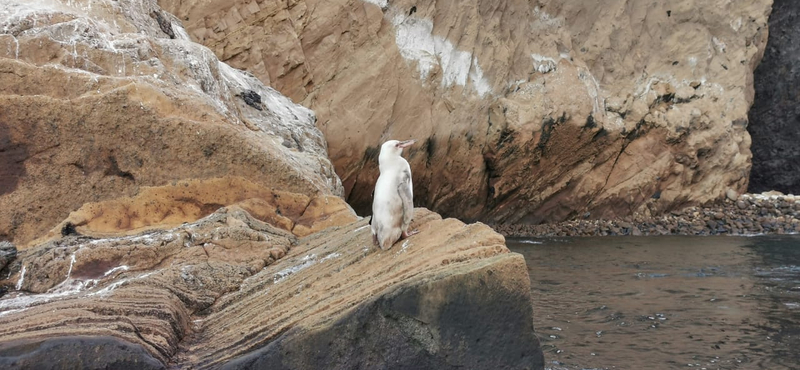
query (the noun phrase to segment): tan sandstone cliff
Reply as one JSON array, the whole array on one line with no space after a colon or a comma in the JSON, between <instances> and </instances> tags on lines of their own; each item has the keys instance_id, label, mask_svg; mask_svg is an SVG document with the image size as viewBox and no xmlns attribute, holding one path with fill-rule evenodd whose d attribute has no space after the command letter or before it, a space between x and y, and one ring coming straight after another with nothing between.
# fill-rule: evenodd
<instances>
[{"instance_id":1,"label":"tan sandstone cliff","mask_svg":"<svg viewBox=\"0 0 800 370\"><path fill-rule=\"evenodd\" d=\"M532 1L442 0L423 3L400 0L267 1L257 0L159 0L160 5L182 19L192 39L209 46L220 59L250 72L317 113L317 125L327 138L330 156L344 184L347 199L359 212L368 213L379 143L387 139L417 138L421 144L410 152L417 202L449 215L500 222L555 221L579 216L604 217L627 215L646 206L657 212L722 198L729 188L741 193L746 189L751 158L746 114L753 99L752 72L764 51L771 0L654 1L632 0L573 1Z\"/></svg>"}]
</instances>

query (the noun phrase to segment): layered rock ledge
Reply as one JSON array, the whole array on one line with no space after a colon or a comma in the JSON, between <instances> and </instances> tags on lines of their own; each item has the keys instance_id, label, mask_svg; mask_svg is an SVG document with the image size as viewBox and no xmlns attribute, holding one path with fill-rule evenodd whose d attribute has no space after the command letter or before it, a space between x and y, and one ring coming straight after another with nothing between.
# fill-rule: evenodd
<instances>
[{"instance_id":1,"label":"layered rock ledge","mask_svg":"<svg viewBox=\"0 0 800 370\"><path fill-rule=\"evenodd\" d=\"M71 235L23 251L10 266L11 277L0 283L16 287L0 301L0 363L5 368L33 368L46 362L56 368L254 368L295 369L410 368L543 369L543 356L533 330L529 279L524 259L505 248L504 238L487 226L443 218L424 209L417 209L413 226L421 232L383 252L371 246L371 237L366 218L300 238L256 219L236 205L218 211L198 221L171 229L121 237L100 239Z\"/></svg>"},{"instance_id":2,"label":"layered rock ledge","mask_svg":"<svg viewBox=\"0 0 800 370\"><path fill-rule=\"evenodd\" d=\"M563 236L654 235L746 235L769 234L791 234L800 233L800 197L791 194L787 195L772 191L759 194L744 194L737 196L733 194L722 201L700 207L690 207L663 215L653 215L645 212L621 219L601 220L575 220L552 224L532 225L511 225L503 224L493 225L494 229L508 237Z\"/></svg>"}]
</instances>

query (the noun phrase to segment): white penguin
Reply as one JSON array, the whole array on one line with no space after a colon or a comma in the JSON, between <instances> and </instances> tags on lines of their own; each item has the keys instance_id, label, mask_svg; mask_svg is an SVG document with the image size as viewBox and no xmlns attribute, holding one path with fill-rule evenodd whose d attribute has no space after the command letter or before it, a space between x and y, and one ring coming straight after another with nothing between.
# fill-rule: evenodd
<instances>
[{"instance_id":1,"label":"white penguin","mask_svg":"<svg viewBox=\"0 0 800 370\"><path fill-rule=\"evenodd\" d=\"M376 184L373 198L371 228L373 236L373 242L382 249L389 249L398 240L416 234L417 231L408 232L408 228L413 216L413 191L411 171L408 162L401 156L403 148L413 145L415 140L400 141L391 140L382 144L379 156L379 166L380 174Z\"/></svg>"}]
</instances>

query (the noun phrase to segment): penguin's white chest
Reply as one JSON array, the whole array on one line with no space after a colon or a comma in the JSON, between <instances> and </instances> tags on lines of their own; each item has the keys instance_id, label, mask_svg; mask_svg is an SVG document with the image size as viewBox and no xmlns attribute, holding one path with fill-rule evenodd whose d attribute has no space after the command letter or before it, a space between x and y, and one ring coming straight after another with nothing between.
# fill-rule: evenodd
<instances>
[{"instance_id":1,"label":"penguin's white chest","mask_svg":"<svg viewBox=\"0 0 800 370\"><path fill-rule=\"evenodd\" d=\"M410 166L403 158L398 158L387 165L381 165L381 173L376 183L373 201L372 231L380 245L384 249L388 248L399 239L402 234L408 227L413 209Z\"/></svg>"},{"instance_id":2,"label":"penguin's white chest","mask_svg":"<svg viewBox=\"0 0 800 370\"><path fill-rule=\"evenodd\" d=\"M402 219L402 200L398 191L398 187L400 182L399 174L389 174L381 173L376 184L373 206L373 214L377 215L378 219L388 226Z\"/></svg>"}]
</instances>

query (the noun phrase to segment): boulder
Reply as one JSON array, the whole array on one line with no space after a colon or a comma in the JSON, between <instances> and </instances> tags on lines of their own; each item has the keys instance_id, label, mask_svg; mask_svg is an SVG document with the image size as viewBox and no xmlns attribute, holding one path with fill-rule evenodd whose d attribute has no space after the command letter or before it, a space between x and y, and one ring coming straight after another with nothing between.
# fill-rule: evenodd
<instances>
[{"instance_id":1,"label":"boulder","mask_svg":"<svg viewBox=\"0 0 800 370\"><path fill-rule=\"evenodd\" d=\"M22 249L87 203L93 203L140 194L150 187L194 183L191 192L170 191L171 198L153 198L154 203L134 210L114 210L119 214L129 213L144 223L122 219L115 229L135 228L141 224L164 222L170 224L192 221L241 198L256 187L294 193L310 198L344 193L327 155L325 139L315 125L315 113L291 101L250 74L221 63L209 49L191 41L178 20L158 7L155 1L103 0L64 2L6 0L0 17L0 200L0 239L12 240Z\"/></svg>"},{"instance_id":2,"label":"boulder","mask_svg":"<svg viewBox=\"0 0 800 370\"><path fill-rule=\"evenodd\" d=\"M743 194L747 188L751 157L747 110L753 100L753 71L765 49L771 1L649 1L611 0L593 1L434 1L423 4L414 1L336 0L323 2L243 0L158 0L161 5L183 21L191 38L209 47L221 60L246 70L317 112L317 124L327 139L330 157L343 182L346 198L359 214L369 214L379 144L388 139L416 138L419 144L408 152L415 183L415 202L447 215L499 223L559 221L590 213L592 218L607 219L641 212L651 198L656 200L649 211L656 213L724 198L728 189Z\"/></svg>"},{"instance_id":3,"label":"boulder","mask_svg":"<svg viewBox=\"0 0 800 370\"><path fill-rule=\"evenodd\" d=\"M200 220L171 229L103 239L71 235L24 250L13 267L13 274L3 283L17 287L0 300L0 363L5 367L38 367L46 363L53 368L256 368L299 369L406 368L543 369L543 356L533 329L529 277L523 256L508 251L503 237L484 224L467 225L455 219L441 219L437 214L418 208L413 226L421 232L383 251L373 247L367 219L333 226L300 239L289 233L255 219L237 205L221 209Z\"/></svg>"}]
</instances>

